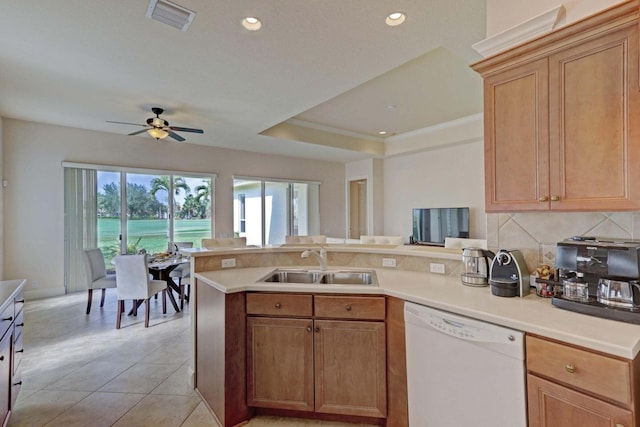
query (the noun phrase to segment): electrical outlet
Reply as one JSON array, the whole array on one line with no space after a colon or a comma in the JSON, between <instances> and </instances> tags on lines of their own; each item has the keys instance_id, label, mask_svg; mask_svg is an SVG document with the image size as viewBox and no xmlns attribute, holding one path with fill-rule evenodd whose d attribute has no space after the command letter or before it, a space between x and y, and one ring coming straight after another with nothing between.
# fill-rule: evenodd
<instances>
[{"instance_id":1,"label":"electrical outlet","mask_svg":"<svg viewBox=\"0 0 640 427\"><path fill-rule=\"evenodd\" d=\"M396 259L394 258L383 258L382 261L382 266L385 267L396 267Z\"/></svg>"},{"instance_id":2,"label":"electrical outlet","mask_svg":"<svg viewBox=\"0 0 640 427\"><path fill-rule=\"evenodd\" d=\"M440 263L430 263L430 272L433 273L441 274L445 274L445 265Z\"/></svg>"},{"instance_id":3,"label":"electrical outlet","mask_svg":"<svg viewBox=\"0 0 640 427\"><path fill-rule=\"evenodd\" d=\"M34 288L38 288L38 282L36 281L32 281L32 286L30 287Z\"/></svg>"},{"instance_id":4,"label":"electrical outlet","mask_svg":"<svg viewBox=\"0 0 640 427\"><path fill-rule=\"evenodd\" d=\"M222 268L228 268L235 267L236 265L236 260L235 258L232 258L228 259L222 259Z\"/></svg>"}]
</instances>

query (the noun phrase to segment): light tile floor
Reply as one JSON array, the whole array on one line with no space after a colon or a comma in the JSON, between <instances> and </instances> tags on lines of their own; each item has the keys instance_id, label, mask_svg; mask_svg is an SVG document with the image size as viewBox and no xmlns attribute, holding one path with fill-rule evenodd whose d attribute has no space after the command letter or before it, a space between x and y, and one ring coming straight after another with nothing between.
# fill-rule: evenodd
<instances>
[{"instance_id":1,"label":"light tile floor","mask_svg":"<svg viewBox=\"0 0 640 427\"><path fill-rule=\"evenodd\" d=\"M218 426L197 394L188 384L188 369L191 354L190 316L188 303L182 313L175 313L169 303L166 316L162 314L160 300L152 300L149 329L144 327L144 307L139 311L137 317L123 316L122 328L116 331L116 303L115 290L108 290L105 307L99 308L99 292L95 292L90 316L85 315L86 293L77 293L64 296L26 302L24 309L24 357L21 364L23 386L8 427L29 426L92 426L122 426L185 427ZM261 416L251 420L247 427L343 427L351 424Z\"/></svg>"}]
</instances>

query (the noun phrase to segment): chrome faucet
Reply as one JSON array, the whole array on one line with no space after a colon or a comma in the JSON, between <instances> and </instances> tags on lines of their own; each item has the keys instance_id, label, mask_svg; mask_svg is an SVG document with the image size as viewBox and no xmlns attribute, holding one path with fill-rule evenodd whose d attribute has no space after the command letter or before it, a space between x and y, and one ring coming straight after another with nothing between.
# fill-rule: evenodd
<instances>
[{"instance_id":1,"label":"chrome faucet","mask_svg":"<svg viewBox=\"0 0 640 427\"><path fill-rule=\"evenodd\" d=\"M308 258L311 254L319 260L320 266L321 271L326 271L327 267L327 253L325 249L321 248L319 252L315 250L306 250L301 253L301 257L304 258Z\"/></svg>"}]
</instances>

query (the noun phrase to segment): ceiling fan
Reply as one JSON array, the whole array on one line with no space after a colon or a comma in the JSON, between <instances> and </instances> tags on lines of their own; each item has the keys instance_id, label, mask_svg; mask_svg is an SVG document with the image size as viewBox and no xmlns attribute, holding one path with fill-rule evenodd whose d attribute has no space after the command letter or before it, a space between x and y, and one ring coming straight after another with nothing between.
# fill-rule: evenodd
<instances>
[{"instance_id":1,"label":"ceiling fan","mask_svg":"<svg viewBox=\"0 0 640 427\"><path fill-rule=\"evenodd\" d=\"M169 126L169 122L159 117L164 111L162 108L156 107L152 107L152 112L157 116L146 119L146 125L141 124L115 121L106 121L109 123L114 123L138 126L143 126L143 129L127 134L131 136L140 134L146 132L151 136L157 140L163 139L168 136L179 142L185 141L186 139L174 132L187 132L203 134L205 132L201 129L189 128L173 126Z\"/></svg>"}]
</instances>

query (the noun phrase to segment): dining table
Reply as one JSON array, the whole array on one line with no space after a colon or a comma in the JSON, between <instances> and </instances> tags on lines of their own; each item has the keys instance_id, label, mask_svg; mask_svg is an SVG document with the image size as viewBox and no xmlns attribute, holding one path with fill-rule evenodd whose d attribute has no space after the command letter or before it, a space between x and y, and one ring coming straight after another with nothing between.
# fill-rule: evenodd
<instances>
[{"instance_id":1,"label":"dining table","mask_svg":"<svg viewBox=\"0 0 640 427\"><path fill-rule=\"evenodd\" d=\"M174 269L182 265L188 264L190 261L190 257L177 256L173 256L168 258L154 260L148 263L148 269L154 280L161 280L167 282L167 291L170 301L176 312L180 312L180 309L173 294L173 290L182 298L184 297L179 285L174 281L170 274Z\"/></svg>"}]
</instances>

